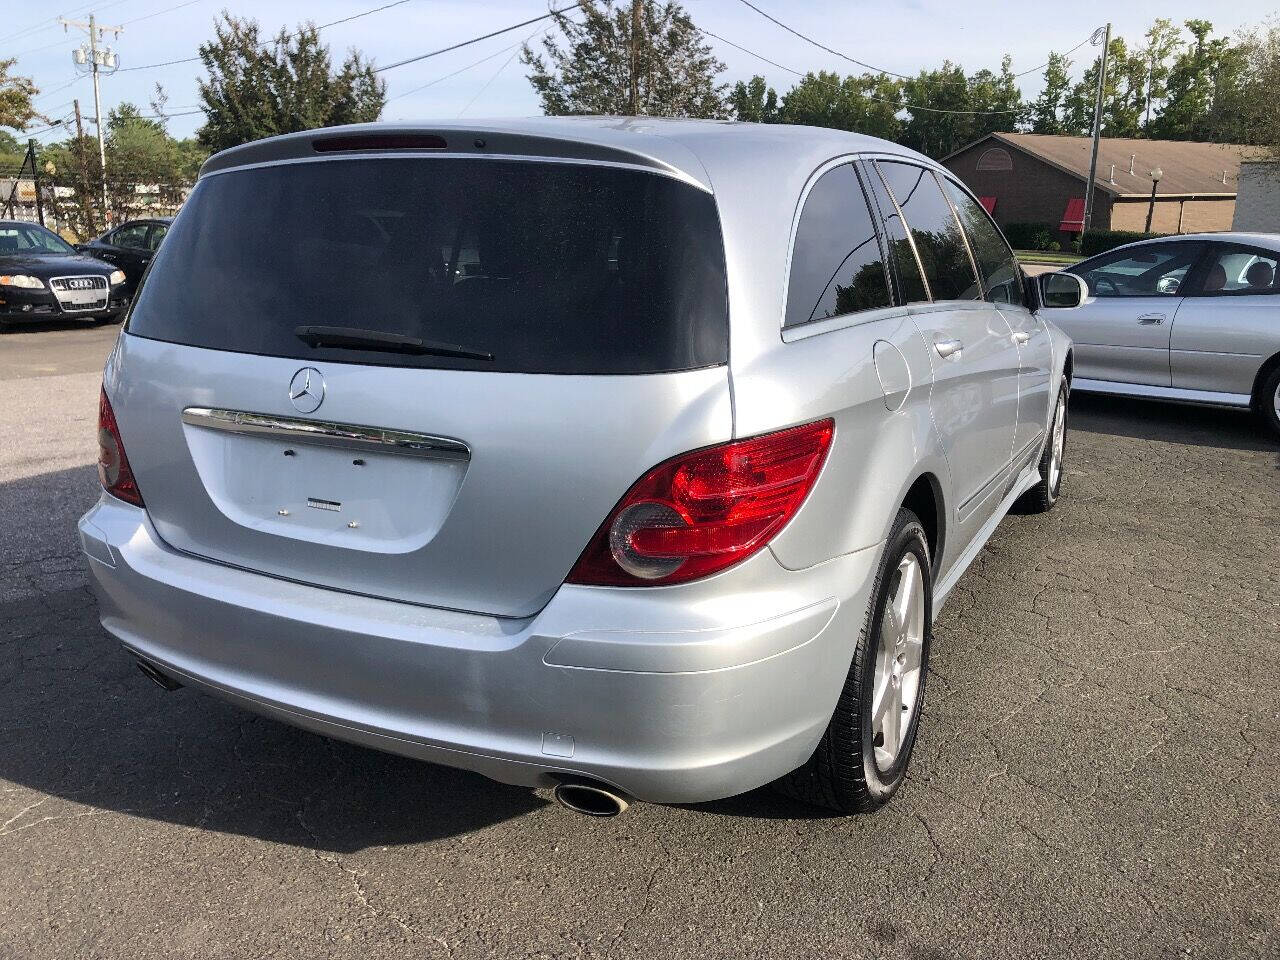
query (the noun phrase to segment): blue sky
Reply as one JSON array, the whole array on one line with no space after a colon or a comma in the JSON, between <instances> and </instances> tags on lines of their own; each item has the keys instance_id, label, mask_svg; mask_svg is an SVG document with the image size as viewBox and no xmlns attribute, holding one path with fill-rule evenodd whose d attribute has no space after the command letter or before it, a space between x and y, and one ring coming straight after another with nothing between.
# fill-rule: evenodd
<instances>
[{"instance_id":1,"label":"blue sky","mask_svg":"<svg viewBox=\"0 0 1280 960\"><path fill-rule=\"evenodd\" d=\"M848 55L895 72L908 74L950 58L971 72L982 67L997 68L1003 53L1011 53L1015 72L1041 65L1049 50L1067 50L1110 17L1118 34L1136 42L1156 15L1179 21L1200 15L1213 21L1218 32L1228 33L1274 16L1276 0L1238 0L1226 9L1187 0L1164 0L1159 4L1089 0L1011 3L983 0L961 3L921 1L898 4L857 0L809 2L754 0L765 11ZM308 19L320 24L361 13L391 0L312 0L306 5L278 0L103 0L90 5L72 0L20 5L13 0L0 24L0 59L18 56L17 73L33 76L42 92L37 105L55 119L70 115L72 97L78 97L86 117L93 113L91 82L76 78L70 53L82 37L66 33L53 22L59 13L83 19L94 9L101 23L126 25L114 45L125 68L194 56L220 9L257 18L267 32ZM388 120L531 115L540 111L512 45L544 29L547 22L388 72ZM356 47L380 64L387 64L463 40L546 12L546 0L412 0L322 32L337 58L349 47ZM686 6L699 25L797 71L829 69L852 73L858 68L781 30L738 0L687 0ZM122 71L102 81L104 112L124 99L146 106L158 81L166 88L171 113L198 106L199 62L142 70ZM722 43L714 42L729 82L761 73L782 93L794 78ZM172 118L169 130L176 136L191 134L202 119L197 115ZM1073 73L1078 76L1094 53L1088 46L1078 52ZM1038 73L1022 79L1028 96L1039 90ZM40 136L45 141L60 135L56 131Z\"/></svg>"}]
</instances>

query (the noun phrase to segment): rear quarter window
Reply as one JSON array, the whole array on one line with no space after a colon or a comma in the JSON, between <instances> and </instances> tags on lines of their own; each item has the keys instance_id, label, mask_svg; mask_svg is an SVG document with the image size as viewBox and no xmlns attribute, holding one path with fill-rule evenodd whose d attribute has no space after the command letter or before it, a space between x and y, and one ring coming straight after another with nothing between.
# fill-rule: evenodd
<instances>
[{"instance_id":1,"label":"rear quarter window","mask_svg":"<svg viewBox=\"0 0 1280 960\"><path fill-rule=\"evenodd\" d=\"M728 354L728 315L723 245L714 197L672 177L603 165L469 158L360 157L295 163L217 173L201 180L158 251L127 325L131 334L205 348L305 360L537 373L606 374L667 372L724 364ZM310 326L339 327L462 346L494 357L489 361L304 343L297 330Z\"/></svg>"},{"instance_id":2,"label":"rear quarter window","mask_svg":"<svg viewBox=\"0 0 1280 960\"><path fill-rule=\"evenodd\" d=\"M879 238L855 170L848 162L823 173L810 189L801 212L792 249L785 321L786 327L891 305L891 298Z\"/></svg>"},{"instance_id":3,"label":"rear quarter window","mask_svg":"<svg viewBox=\"0 0 1280 960\"><path fill-rule=\"evenodd\" d=\"M982 300L982 292L979 286L960 225L934 174L926 168L896 161L876 161L878 166L910 232L933 300Z\"/></svg>"}]
</instances>

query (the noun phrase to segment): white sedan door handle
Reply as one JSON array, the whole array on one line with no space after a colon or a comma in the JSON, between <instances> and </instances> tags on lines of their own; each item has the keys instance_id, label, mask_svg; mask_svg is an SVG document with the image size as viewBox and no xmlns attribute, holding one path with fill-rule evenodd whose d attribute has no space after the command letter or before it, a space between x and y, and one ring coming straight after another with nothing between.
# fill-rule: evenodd
<instances>
[{"instance_id":1,"label":"white sedan door handle","mask_svg":"<svg viewBox=\"0 0 1280 960\"><path fill-rule=\"evenodd\" d=\"M944 339L935 341L935 348L938 354L943 358L948 358L961 352L963 348L963 342L957 339Z\"/></svg>"},{"instance_id":2,"label":"white sedan door handle","mask_svg":"<svg viewBox=\"0 0 1280 960\"><path fill-rule=\"evenodd\" d=\"M1013 333L1012 338L1014 342L1020 345L1025 345L1031 338L1029 333L1022 331L1017 331Z\"/></svg>"},{"instance_id":3,"label":"white sedan door handle","mask_svg":"<svg viewBox=\"0 0 1280 960\"><path fill-rule=\"evenodd\" d=\"M1149 314L1138 317L1138 322L1142 325L1162 325L1165 319L1165 314Z\"/></svg>"}]
</instances>

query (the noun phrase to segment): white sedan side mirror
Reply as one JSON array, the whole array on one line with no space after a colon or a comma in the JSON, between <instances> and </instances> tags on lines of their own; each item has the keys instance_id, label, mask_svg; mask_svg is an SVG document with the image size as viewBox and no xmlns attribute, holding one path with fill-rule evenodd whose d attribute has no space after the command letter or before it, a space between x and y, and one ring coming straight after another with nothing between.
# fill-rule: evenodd
<instances>
[{"instance_id":1,"label":"white sedan side mirror","mask_svg":"<svg viewBox=\"0 0 1280 960\"><path fill-rule=\"evenodd\" d=\"M1041 303L1045 308L1056 309L1072 309L1080 306L1091 295L1088 286L1084 279L1075 274L1064 272L1043 274L1039 279L1041 292Z\"/></svg>"}]
</instances>

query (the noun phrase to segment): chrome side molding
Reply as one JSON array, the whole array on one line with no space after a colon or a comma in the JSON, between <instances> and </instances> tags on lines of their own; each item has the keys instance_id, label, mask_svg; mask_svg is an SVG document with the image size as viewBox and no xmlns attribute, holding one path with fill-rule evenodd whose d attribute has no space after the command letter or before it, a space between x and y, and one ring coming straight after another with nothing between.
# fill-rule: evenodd
<instances>
[{"instance_id":1,"label":"chrome side molding","mask_svg":"<svg viewBox=\"0 0 1280 960\"><path fill-rule=\"evenodd\" d=\"M182 411L182 420L185 424L242 435L269 437L295 442L434 459L469 460L470 448L462 441L413 432L392 429L295 418L217 408L189 407Z\"/></svg>"}]
</instances>

